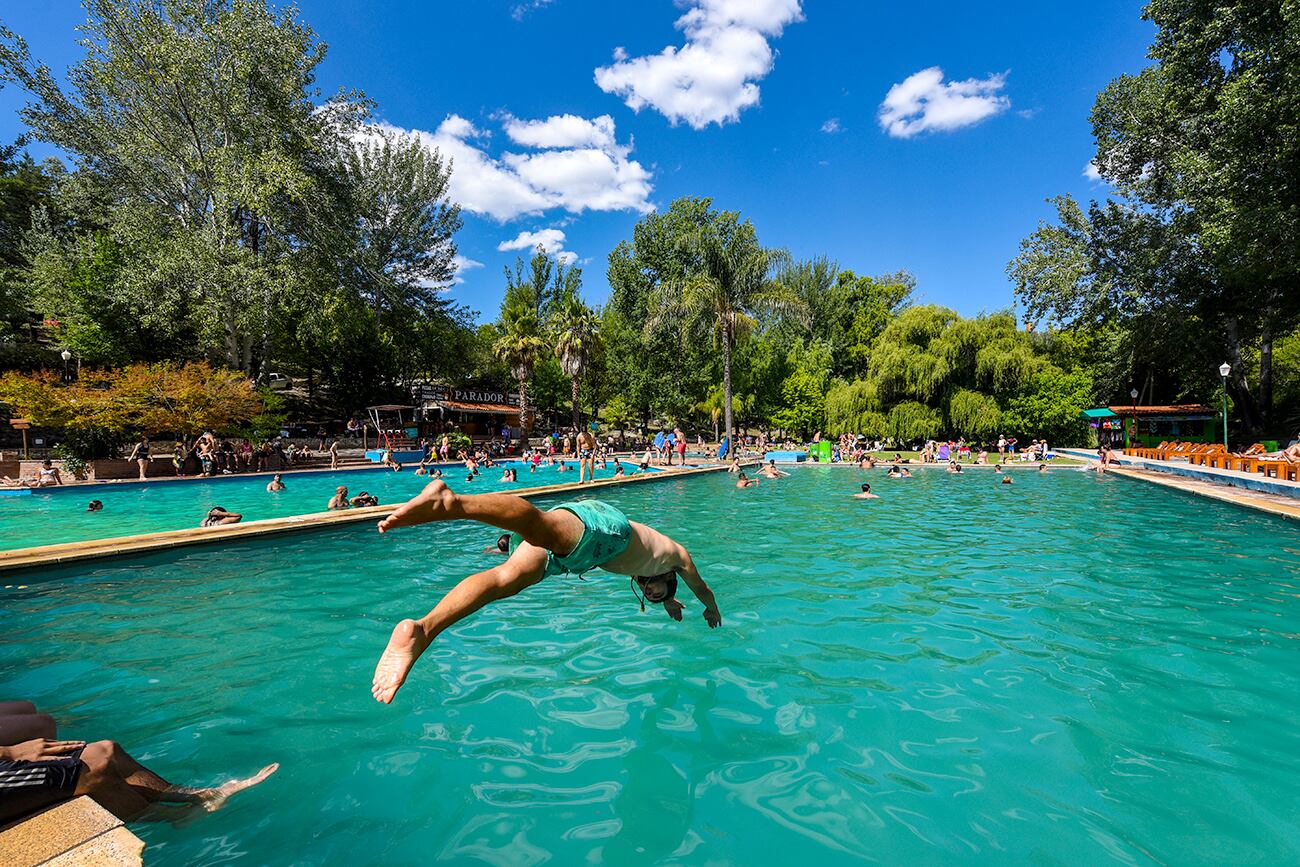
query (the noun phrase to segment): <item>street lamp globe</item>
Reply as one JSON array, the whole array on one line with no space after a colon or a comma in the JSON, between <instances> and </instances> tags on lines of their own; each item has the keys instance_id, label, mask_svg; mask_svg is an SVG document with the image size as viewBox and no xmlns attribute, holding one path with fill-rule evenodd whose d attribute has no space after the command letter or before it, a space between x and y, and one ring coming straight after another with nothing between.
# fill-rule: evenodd
<instances>
[{"instance_id":1,"label":"street lamp globe","mask_svg":"<svg viewBox=\"0 0 1300 867\"><path fill-rule=\"evenodd\" d=\"M69 350L66 349L61 352L60 356L64 362L68 362L73 356Z\"/></svg>"},{"instance_id":2,"label":"street lamp globe","mask_svg":"<svg viewBox=\"0 0 1300 867\"><path fill-rule=\"evenodd\" d=\"M1133 401L1135 402L1140 392L1135 388L1130 390L1130 395Z\"/></svg>"},{"instance_id":3,"label":"street lamp globe","mask_svg":"<svg viewBox=\"0 0 1300 867\"><path fill-rule=\"evenodd\" d=\"M1219 366L1220 375L1224 377L1228 376L1231 371L1231 365L1226 362Z\"/></svg>"}]
</instances>

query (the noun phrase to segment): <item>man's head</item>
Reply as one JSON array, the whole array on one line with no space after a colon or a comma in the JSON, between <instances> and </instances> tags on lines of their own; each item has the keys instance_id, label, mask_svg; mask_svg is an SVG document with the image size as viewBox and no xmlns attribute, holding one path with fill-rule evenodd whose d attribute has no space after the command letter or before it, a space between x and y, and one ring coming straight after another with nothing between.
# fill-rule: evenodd
<instances>
[{"instance_id":1,"label":"man's head","mask_svg":"<svg viewBox=\"0 0 1300 867\"><path fill-rule=\"evenodd\" d=\"M348 490L346 486L338 486L336 489L336 495L340 497L347 497L348 493Z\"/></svg>"},{"instance_id":2,"label":"man's head","mask_svg":"<svg viewBox=\"0 0 1300 867\"><path fill-rule=\"evenodd\" d=\"M96 512L102 510L103 506L102 502L96 499L91 501L88 505L87 512Z\"/></svg>"},{"instance_id":3,"label":"man's head","mask_svg":"<svg viewBox=\"0 0 1300 867\"><path fill-rule=\"evenodd\" d=\"M639 588L639 597L643 597L642 610L646 601L652 604L662 604L675 597L677 589L677 577L674 569L667 572L651 576L635 576L631 579L633 583L634 592Z\"/></svg>"},{"instance_id":4,"label":"man's head","mask_svg":"<svg viewBox=\"0 0 1300 867\"><path fill-rule=\"evenodd\" d=\"M869 483L863 483L861 486L861 493L870 493L871 487Z\"/></svg>"},{"instance_id":5,"label":"man's head","mask_svg":"<svg viewBox=\"0 0 1300 867\"><path fill-rule=\"evenodd\" d=\"M280 482L281 480L281 474L276 472L273 476L273 481L276 482Z\"/></svg>"},{"instance_id":6,"label":"man's head","mask_svg":"<svg viewBox=\"0 0 1300 867\"><path fill-rule=\"evenodd\" d=\"M52 463L50 459L44 459L42 462L42 467L47 469L52 467Z\"/></svg>"}]
</instances>

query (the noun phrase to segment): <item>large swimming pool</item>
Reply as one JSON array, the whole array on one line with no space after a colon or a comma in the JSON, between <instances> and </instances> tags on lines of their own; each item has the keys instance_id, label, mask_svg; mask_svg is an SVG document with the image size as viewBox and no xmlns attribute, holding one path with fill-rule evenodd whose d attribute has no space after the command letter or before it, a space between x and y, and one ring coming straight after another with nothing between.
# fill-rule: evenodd
<instances>
[{"instance_id":1,"label":"large swimming pool","mask_svg":"<svg viewBox=\"0 0 1300 867\"><path fill-rule=\"evenodd\" d=\"M718 595L725 626L710 632L692 603L684 625L639 609L626 581L607 575L549 580L458 625L427 653L392 706L377 705L368 694L373 665L396 619L425 612L461 575L491 564L492 529L460 523L380 535L363 526L164 554L28 577L0 591L0 697L29 697L62 720L67 737L116 739L168 777L205 784L279 760L282 771L217 814L184 828L137 824L151 864L773 864L1106 863L1295 863L1300 860L1297 699L1300 694L1300 530L1280 520L1129 480L1072 473L1024 474L1004 489L988 473L878 481L879 501L850 500L863 472L808 466L788 479L737 492L724 474L603 491L600 495L685 542Z\"/></svg>"},{"instance_id":2,"label":"large swimming pool","mask_svg":"<svg viewBox=\"0 0 1300 867\"><path fill-rule=\"evenodd\" d=\"M430 480L408 468L399 472L383 469L284 473L285 491L270 493L266 490L270 475L233 476L191 480L81 486L39 490L23 495L0 496L0 550L197 527L210 508L217 506L243 514L245 521L305 514L324 511L337 486L346 485L352 497L365 490L377 496L382 505L403 502L419 491ZM577 463L566 460L567 472L545 464L530 472L521 462L506 464L518 470L518 483L501 482L503 468L484 468L471 484L463 467L444 467L444 480L455 490L466 492L512 490L578 481ZM101 499L105 509L93 513L86 511L90 499ZM613 476L613 463L595 472L598 479ZM627 472L636 472L636 464L624 462Z\"/></svg>"}]
</instances>

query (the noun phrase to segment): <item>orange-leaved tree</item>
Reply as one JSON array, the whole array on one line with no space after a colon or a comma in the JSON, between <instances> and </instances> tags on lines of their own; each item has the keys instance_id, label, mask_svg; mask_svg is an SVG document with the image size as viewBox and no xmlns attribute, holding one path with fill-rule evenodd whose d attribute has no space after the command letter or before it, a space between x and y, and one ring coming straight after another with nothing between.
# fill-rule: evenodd
<instances>
[{"instance_id":1,"label":"orange-leaved tree","mask_svg":"<svg viewBox=\"0 0 1300 867\"><path fill-rule=\"evenodd\" d=\"M77 381L63 384L58 374L47 370L31 374L10 372L0 375L0 400L9 405L13 416L29 418L35 426L70 431L101 432L120 435L132 432L153 434L163 432L191 435L206 430L218 430L252 419L264 410L263 398L246 375L204 362L181 363L132 364L122 368L99 371L85 370Z\"/></svg>"}]
</instances>

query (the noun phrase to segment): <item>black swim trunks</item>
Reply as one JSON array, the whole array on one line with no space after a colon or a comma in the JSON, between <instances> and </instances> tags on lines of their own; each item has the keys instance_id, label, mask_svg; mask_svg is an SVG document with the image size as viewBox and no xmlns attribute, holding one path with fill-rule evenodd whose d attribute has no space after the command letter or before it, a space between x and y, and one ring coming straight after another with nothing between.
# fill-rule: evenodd
<instances>
[{"instance_id":1,"label":"black swim trunks","mask_svg":"<svg viewBox=\"0 0 1300 867\"><path fill-rule=\"evenodd\" d=\"M36 761L0 760L0 824L10 822L46 807L72 798L83 766L80 760L81 749L70 754Z\"/></svg>"}]
</instances>

